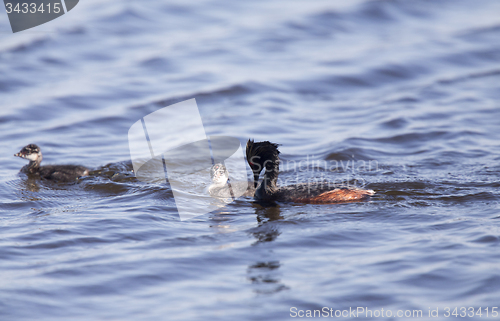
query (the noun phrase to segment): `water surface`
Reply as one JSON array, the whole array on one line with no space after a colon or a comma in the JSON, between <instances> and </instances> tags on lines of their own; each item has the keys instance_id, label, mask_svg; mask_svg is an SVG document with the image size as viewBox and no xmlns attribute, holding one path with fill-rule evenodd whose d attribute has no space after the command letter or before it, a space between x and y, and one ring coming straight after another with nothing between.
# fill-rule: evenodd
<instances>
[{"instance_id":1,"label":"water surface","mask_svg":"<svg viewBox=\"0 0 500 321\"><path fill-rule=\"evenodd\" d=\"M85 0L63 17L28 31L12 34L5 14L0 22L0 276L0 314L3 320L277 320L290 319L290 308L312 310L327 307L339 310L360 307L395 311L436 309L442 318L446 307L495 307L500 293L499 247L500 100L500 3L495 1L283 1L200 1L194 3L148 0L138 2ZM183 222L179 221L171 190L166 184L144 184L127 175L111 176L131 171L127 132L132 123L163 106L196 97L207 134L279 142L284 164L280 177L285 181L322 178L359 184L378 192L369 202L330 205L278 204L266 207L244 197L218 211ZM71 185L32 180L18 173L25 161L11 156L30 142L42 147L45 163L79 163L101 171L101 175ZM299 172L289 165L303 161Z\"/></svg>"}]
</instances>

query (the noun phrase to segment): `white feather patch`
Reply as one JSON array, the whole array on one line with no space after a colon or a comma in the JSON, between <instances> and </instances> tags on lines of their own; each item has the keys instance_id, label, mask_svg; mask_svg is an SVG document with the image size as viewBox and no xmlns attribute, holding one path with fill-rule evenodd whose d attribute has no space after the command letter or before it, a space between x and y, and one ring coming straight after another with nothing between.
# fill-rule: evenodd
<instances>
[{"instance_id":1,"label":"white feather patch","mask_svg":"<svg viewBox=\"0 0 500 321\"><path fill-rule=\"evenodd\" d=\"M36 161L38 158L38 154L28 154L30 155L26 155L25 158L31 161Z\"/></svg>"}]
</instances>

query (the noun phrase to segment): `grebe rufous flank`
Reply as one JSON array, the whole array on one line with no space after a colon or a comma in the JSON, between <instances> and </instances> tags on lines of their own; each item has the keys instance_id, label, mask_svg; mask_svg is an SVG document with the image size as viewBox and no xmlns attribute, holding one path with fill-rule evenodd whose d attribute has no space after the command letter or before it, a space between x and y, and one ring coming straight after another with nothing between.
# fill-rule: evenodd
<instances>
[{"instance_id":1,"label":"grebe rufous flank","mask_svg":"<svg viewBox=\"0 0 500 321\"><path fill-rule=\"evenodd\" d=\"M279 154L278 145L268 141L256 142L252 140L248 140L246 148L246 154L247 160L254 174L255 199L266 201L288 201L304 203L333 203L357 201L366 199L376 193L372 190L365 190L353 188L333 188L329 184L323 183L307 183L278 187L277 181L279 170ZM264 176L261 184L257 187L260 174L263 169L265 169Z\"/></svg>"},{"instance_id":2,"label":"grebe rufous flank","mask_svg":"<svg viewBox=\"0 0 500 321\"><path fill-rule=\"evenodd\" d=\"M47 179L62 182L71 182L82 176L86 176L90 173L86 167L77 165L53 165L39 166L43 158L40 148L35 144L30 144L22 148L20 152L13 155L29 160L29 164L24 166L21 171L27 174L34 175Z\"/></svg>"}]
</instances>

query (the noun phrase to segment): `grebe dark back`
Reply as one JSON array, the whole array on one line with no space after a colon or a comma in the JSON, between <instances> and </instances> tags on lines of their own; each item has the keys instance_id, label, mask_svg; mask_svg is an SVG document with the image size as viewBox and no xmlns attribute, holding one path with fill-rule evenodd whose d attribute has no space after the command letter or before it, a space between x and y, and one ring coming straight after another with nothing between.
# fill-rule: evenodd
<instances>
[{"instance_id":1,"label":"grebe dark back","mask_svg":"<svg viewBox=\"0 0 500 321\"><path fill-rule=\"evenodd\" d=\"M27 174L32 175L51 180L62 182L71 182L82 176L86 176L89 174L89 170L85 167L77 165L52 165L40 166L43 157L40 148L35 144L30 144L22 148L20 152L13 155L29 160L29 164L24 166L21 171Z\"/></svg>"},{"instance_id":2,"label":"grebe dark back","mask_svg":"<svg viewBox=\"0 0 500 321\"><path fill-rule=\"evenodd\" d=\"M308 183L279 187L277 185L277 181L279 170L279 155L278 144L272 143L268 141L256 142L249 140L246 147L246 152L247 160L254 174L255 198L259 200L270 201L288 201L304 203L332 203L357 201L365 199L374 194L375 192L371 190L365 190L354 188L334 188L326 183ZM263 179L260 185L258 185L259 176L263 169L265 170Z\"/></svg>"}]
</instances>

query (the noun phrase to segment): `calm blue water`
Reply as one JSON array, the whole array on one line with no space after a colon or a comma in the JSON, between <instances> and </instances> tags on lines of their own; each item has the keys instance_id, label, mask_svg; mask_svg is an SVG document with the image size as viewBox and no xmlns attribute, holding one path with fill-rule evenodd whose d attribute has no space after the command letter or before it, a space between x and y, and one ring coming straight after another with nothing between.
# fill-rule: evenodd
<instances>
[{"instance_id":1,"label":"calm blue water","mask_svg":"<svg viewBox=\"0 0 500 321\"><path fill-rule=\"evenodd\" d=\"M196 1L107 1L85 0L63 17L36 28L12 35L6 14L0 9L0 320L282 320L291 318L290 309L311 310L327 307L336 310L363 307L374 310L422 310L424 320L429 310L439 308L439 318L444 319L446 307L489 308L499 306L500 288L500 64L500 1L429 1ZM163 184L145 184L132 177L110 177L114 172L131 172L127 133L131 124L161 107L195 97L208 134L278 142L285 164L304 162L300 171L284 166L280 177L284 180L323 178L353 182L378 192L369 202L331 205L278 204L264 207L245 197L218 211L181 223L170 188ZM12 155L30 142L42 146L45 164L76 163L101 171L102 175L71 185L32 180L17 172L26 162Z\"/></svg>"}]
</instances>

